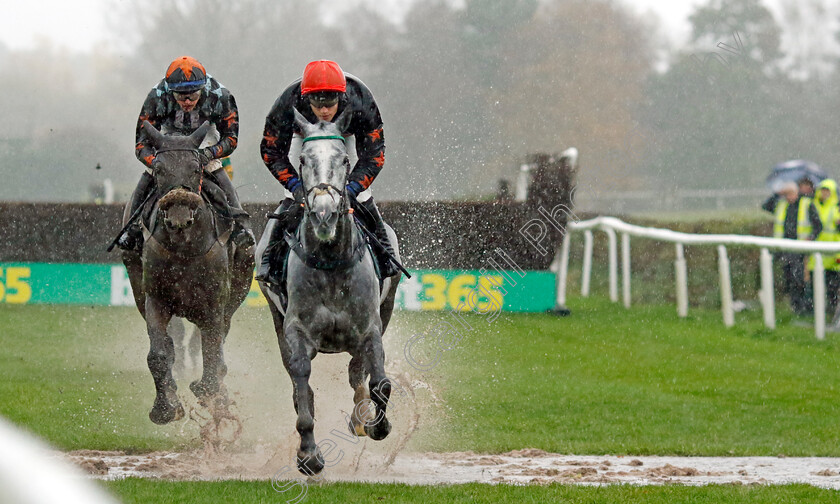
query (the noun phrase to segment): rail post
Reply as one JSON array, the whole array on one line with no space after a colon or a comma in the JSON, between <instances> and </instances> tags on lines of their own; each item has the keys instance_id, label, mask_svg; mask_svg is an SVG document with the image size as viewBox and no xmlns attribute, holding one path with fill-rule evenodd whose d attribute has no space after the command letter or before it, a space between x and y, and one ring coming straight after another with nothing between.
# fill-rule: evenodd
<instances>
[{"instance_id":1,"label":"rail post","mask_svg":"<svg viewBox=\"0 0 840 504\"><path fill-rule=\"evenodd\" d=\"M610 228L603 229L608 236L609 276L609 290L610 300L613 302L618 302L617 262L617 243L616 234L614 230Z\"/></svg>"},{"instance_id":2,"label":"rail post","mask_svg":"<svg viewBox=\"0 0 840 504\"><path fill-rule=\"evenodd\" d=\"M823 258L821 253L813 253L814 263L814 269L812 273L813 291L814 319L814 326L816 338L822 341L825 337L825 308L826 294L824 270Z\"/></svg>"},{"instance_id":3,"label":"rail post","mask_svg":"<svg viewBox=\"0 0 840 504\"><path fill-rule=\"evenodd\" d=\"M624 308L630 308L631 304L631 276L630 253L630 237L628 233L622 233L622 275L623 297Z\"/></svg>"},{"instance_id":4,"label":"rail post","mask_svg":"<svg viewBox=\"0 0 840 504\"><path fill-rule=\"evenodd\" d=\"M590 294L591 272L593 248L593 235L592 231L588 229L584 231L584 251L581 282L581 295L587 298Z\"/></svg>"},{"instance_id":5,"label":"rail post","mask_svg":"<svg viewBox=\"0 0 840 504\"><path fill-rule=\"evenodd\" d=\"M570 315L570 311L566 306L566 291L568 275L569 250L570 244L570 232L563 235L561 248L557 259L556 274L556 296L554 309L548 311L556 315L565 316Z\"/></svg>"},{"instance_id":6,"label":"rail post","mask_svg":"<svg viewBox=\"0 0 840 504\"><path fill-rule=\"evenodd\" d=\"M684 247L682 243L675 243L676 251L675 269L676 289L677 313L679 317L683 318L687 317L688 311L687 267L684 252Z\"/></svg>"},{"instance_id":7,"label":"rail post","mask_svg":"<svg viewBox=\"0 0 840 504\"><path fill-rule=\"evenodd\" d=\"M773 281L772 256L767 248L762 248L760 254L761 288L760 299L762 304L764 324L768 329L776 329L775 312L775 301Z\"/></svg>"},{"instance_id":8,"label":"rail post","mask_svg":"<svg viewBox=\"0 0 840 504\"><path fill-rule=\"evenodd\" d=\"M726 327L732 327L734 324L734 317L730 270L730 265L725 245L718 245L719 267L719 273L721 293L721 306L723 317L723 321Z\"/></svg>"}]
</instances>

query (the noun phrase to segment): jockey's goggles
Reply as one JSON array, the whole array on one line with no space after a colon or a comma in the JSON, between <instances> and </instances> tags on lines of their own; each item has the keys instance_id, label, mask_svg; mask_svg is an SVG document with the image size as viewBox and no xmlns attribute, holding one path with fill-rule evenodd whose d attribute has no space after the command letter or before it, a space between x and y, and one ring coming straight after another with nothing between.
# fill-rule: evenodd
<instances>
[{"instance_id":1,"label":"jockey's goggles","mask_svg":"<svg viewBox=\"0 0 840 504\"><path fill-rule=\"evenodd\" d=\"M322 91L320 92L314 92L307 95L310 103L314 108L331 107L339 103L340 94L339 92L329 91Z\"/></svg>"},{"instance_id":2,"label":"jockey's goggles","mask_svg":"<svg viewBox=\"0 0 840 504\"><path fill-rule=\"evenodd\" d=\"M188 100L193 101L198 101L201 95L201 91L199 89L198 91L188 92L173 92L174 98L175 96L176 101L184 101Z\"/></svg>"}]
</instances>

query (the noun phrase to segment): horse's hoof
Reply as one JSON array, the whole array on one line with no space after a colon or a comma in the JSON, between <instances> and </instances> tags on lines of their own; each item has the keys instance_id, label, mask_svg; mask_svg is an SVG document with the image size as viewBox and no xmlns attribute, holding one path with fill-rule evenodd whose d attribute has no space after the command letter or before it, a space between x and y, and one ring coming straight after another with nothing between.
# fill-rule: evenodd
<instances>
[{"instance_id":1,"label":"horse's hoof","mask_svg":"<svg viewBox=\"0 0 840 504\"><path fill-rule=\"evenodd\" d=\"M191 383L189 387L195 396L199 399L203 399L208 397L219 392L219 385L211 386L201 380L196 380Z\"/></svg>"},{"instance_id":2,"label":"horse's hoof","mask_svg":"<svg viewBox=\"0 0 840 504\"><path fill-rule=\"evenodd\" d=\"M313 476L320 473L323 470L325 463L320 451L316 446L315 452L311 454L307 455L303 452L299 450L297 454L297 465L299 472L307 476Z\"/></svg>"},{"instance_id":3,"label":"horse's hoof","mask_svg":"<svg viewBox=\"0 0 840 504\"><path fill-rule=\"evenodd\" d=\"M184 407L178 401L174 405L170 404L165 401L160 401L156 400L149 414L149 417L152 422L159 425L164 425L168 423L182 419L185 415Z\"/></svg>"},{"instance_id":4,"label":"horse's hoof","mask_svg":"<svg viewBox=\"0 0 840 504\"><path fill-rule=\"evenodd\" d=\"M360 423L355 425L352 421L348 422L348 427L351 434L359 437L363 437L367 435L364 428L364 424Z\"/></svg>"},{"instance_id":5,"label":"horse's hoof","mask_svg":"<svg viewBox=\"0 0 840 504\"><path fill-rule=\"evenodd\" d=\"M364 425L364 429L367 435L372 439L377 441L385 439L389 434L391 430L391 425L387 418L383 418L381 421L374 425L370 426L366 424Z\"/></svg>"}]
</instances>

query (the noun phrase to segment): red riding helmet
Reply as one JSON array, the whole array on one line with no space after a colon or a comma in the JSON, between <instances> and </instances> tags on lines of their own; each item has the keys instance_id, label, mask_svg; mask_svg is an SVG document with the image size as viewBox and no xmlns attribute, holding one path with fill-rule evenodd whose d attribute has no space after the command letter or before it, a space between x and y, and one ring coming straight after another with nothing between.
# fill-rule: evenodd
<instances>
[{"instance_id":1,"label":"red riding helmet","mask_svg":"<svg viewBox=\"0 0 840 504\"><path fill-rule=\"evenodd\" d=\"M192 57L186 56L182 56L174 60L168 67L165 78L170 90L181 93L190 93L203 88L206 82L206 71L202 64Z\"/></svg>"},{"instance_id":2,"label":"red riding helmet","mask_svg":"<svg viewBox=\"0 0 840 504\"><path fill-rule=\"evenodd\" d=\"M301 94L304 95L315 92L328 91L345 93L346 89L346 81L344 73L340 67L336 62L327 60L319 60L310 62L305 68L301 84Z\"/></svg>"}]
</instances>

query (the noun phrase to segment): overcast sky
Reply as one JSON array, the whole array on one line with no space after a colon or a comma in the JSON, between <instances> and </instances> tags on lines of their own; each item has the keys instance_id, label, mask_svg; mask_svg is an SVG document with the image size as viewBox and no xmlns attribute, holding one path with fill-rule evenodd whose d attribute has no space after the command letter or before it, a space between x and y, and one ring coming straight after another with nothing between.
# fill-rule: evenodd
<instances>
[{"instance_id":1,"label":"overcast sky","mask_svg":"<svg viewBox=\"0 0 840 504\"><path fill-rule=\"evenodd\" d=\"M0 0L0 43L12 49L26 49L45 45L75 52L86 52L97 49L108 52L130 52L140 39L125 31L127 24L121 23L119 17L124 8L137 0ZM685 48L690 32L690 26L687 19L696 6L706 3L710 0L618 0L647 19L658 18L660 30L656 38L658 47L656 68L662 72L666 69L673 50ZM822 1L829 13L813 19L814 29L806 34L785 29L785 23L780 23L783 29L782 50L790 55L803 51L807 54L823 53L840 57L840 46L834 38L840 19L840 0ZM414 0L319 0L318 4L325 14L325 21L331 23L341 19L341 13L361 2L374 7L395 21L400 21ZM780 6L783 0L761 0L774 14L778 21L782 19ZM121 25L122 33L110 27L116 21ZM462 4L467 0L446 0L456 5ZM826 71L825 63L819 63L816 68ZM282 1L303 1L299 0L277 0Z\"/></svg>"},{"instance_id":2,"label":"overcast sky","mask_svg":"<svg viewBox=\"0 0 840 504\"><path fill-rule=\"evenodd\" d=\"M119 42L107 27L108 11L121 3L126 3L132 0L0 0L0 41L10 48L15 49L31 48L48 41L54 46L61 46L74 51L89 51L98 45L107 44L113 49ZM683 41L688 31L687 17L694 6L703 0L622 0L641 13L651 12L661 17L668 36L678 43ZM394 12L396 17L402 14L410 3L406 0L374 0L380 8ZM347 5L346 0L328 0L335 5Z\"/></svg>"}]
</instances>

